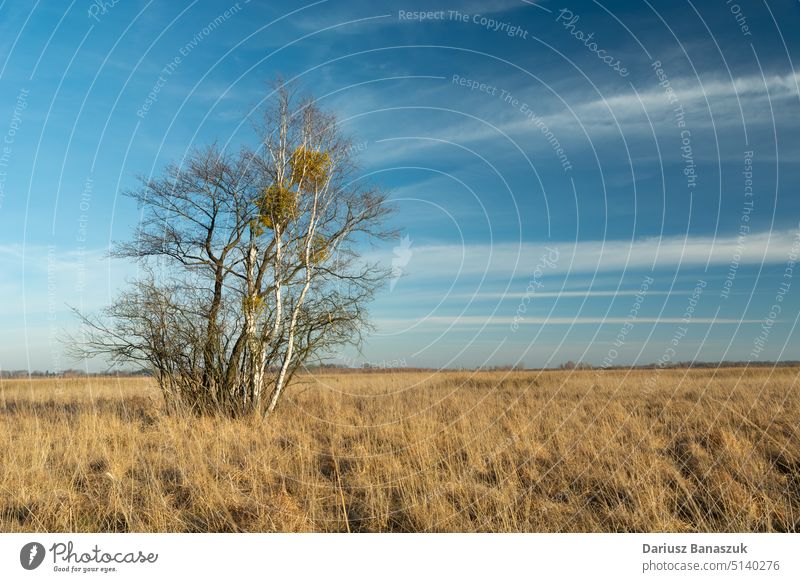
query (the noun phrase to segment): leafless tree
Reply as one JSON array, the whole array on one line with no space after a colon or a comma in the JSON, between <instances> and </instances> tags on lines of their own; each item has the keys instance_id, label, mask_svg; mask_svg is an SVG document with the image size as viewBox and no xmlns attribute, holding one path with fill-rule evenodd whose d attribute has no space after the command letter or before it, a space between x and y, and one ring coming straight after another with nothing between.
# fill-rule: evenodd
<instances>
[{"instance_id":1,"label":"leafless tree","mask_svg":"<svg viewBox=\"0 0 800 582\"><path fill-rule=\"evenodd\" d=\"M140 263L143 276L98 316L77 313L82 323L82 336L72 339L73 353L82 357L101 356L116 364L134 362L151 367L170 409L189 409L198 413L249 414L267 415L275 410L288 384L303 365L326 357L337 345L360 341L363 331L369 328L365 306L391 271L364 260L361 250L375 241L397 234L383 225L390 212L385 193L359 179L353 146L340 130L335 117L284 85L277 86L256 125L260 147L231 153L214 146L193 152L179 165L170 165L159 178L143 180L140 189L127 193L140 204L144 216L131 242L115 245L112 255Z\"/></svg>"}]
</instances>

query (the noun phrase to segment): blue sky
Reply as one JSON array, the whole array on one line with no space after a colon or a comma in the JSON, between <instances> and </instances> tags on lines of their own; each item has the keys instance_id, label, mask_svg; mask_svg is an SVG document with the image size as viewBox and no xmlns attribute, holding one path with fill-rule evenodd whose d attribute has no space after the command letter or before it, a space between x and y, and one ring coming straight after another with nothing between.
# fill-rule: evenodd
<instances>
[{"instance_id":1,"label":"blue sky","mask_svg":"<svg viewBox=\"0 0 800 582\"><path fill-rule=\"evenodd\" d=\"M0 369L62 369L76 364L65 359L58 337L75 326L67 305L95 312L136 275L135 267L103 258L112 241L128 239L138 219L137 207L121 193L195 147L214 141L233 147L254 140L247 117L269 92L268 81L278 75L299 81L335 113L359 146L364 175L388 189L399 210L393 220L407 238L366 253L393 268L398 275L370 307L376 329L360 354L346 348L334 360L350 364L393 362L406 366L553 365L569 360L618 365L658 361L798 359L796 324L800 306L800 282L792 279L799 248L800 106L797 72L800 8L797 2L538 2L500 0L451 2L165 2L76 0L71 3L0 3L0 260Z\"/></svg>"}]
</instances>

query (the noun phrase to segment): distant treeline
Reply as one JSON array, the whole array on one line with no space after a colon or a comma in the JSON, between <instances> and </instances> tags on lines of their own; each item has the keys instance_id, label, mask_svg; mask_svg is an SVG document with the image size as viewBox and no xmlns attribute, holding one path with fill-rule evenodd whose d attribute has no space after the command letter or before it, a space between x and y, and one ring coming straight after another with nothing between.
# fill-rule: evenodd
<instances>
[{"instance_id":1,"label":"distant treeline","mask_svg":"<svg viewBox=\"0 0 800 582\"><path fill-rule=\"evenodd\" d=\"M726 368L742 368L746 367L755 368L792 367L800 366L800 361L787 360L785 361L732 361L710 362L679 362L662 365L654 363L632 366L627 366L623 365L604 368L605 369L619 370L634 369L643 369L643 370L660 368L675 369L703 369ZM603 369L600 367L595 367L588 365L582 367L588 369ZM562 365L561 369L567 369Z\"/></svg>"},{"instance_id":2,"label":"distant treeline","mask_svg":"<svg viewBox=\"0 0 800 582\"><path fill-rule=\"evenodd\" d=\"M150 376L151 372L145 369L135 370L112 370L101 372L90 372L74 369L59 371L51 371L47 370L43 371L37 370L32 371L24 370L0 370L0 378L18 379L21 378L56 378L97 377L105 377L112 376L127 377Z\"/></svg>"},{"instance_id":3,"label":"distant treeline","mask_svg":"<svg viewBox=\"0 0 800 582\"><path fill-rule=\"evenodd\" d=\"M800 361L789 360L787 361L760 361L756 362L738 361L706 362L679 362L662 365L654 363L631 366L622 365L609 367L594 366L586 363L569 361L554 368L529 368L519 365L501 365L453 368L445 369L449 371L522 371L567 370L644 370L660 368L677 369L690 369L739 368L747 367L756 368L787 367L800 367ZM74 369L55 372L51 371L0 370L0 379L45 378L106 377L111 376L126 377L152 376L151 372L145 369L135 370L110 370L102 372L88 372ZM333 364L322 364L305 367L304 372L309 373L344 374L363 373L435 372L440 370L435 368L413 367L392 367L365 364L361 367L344 366Z\"/></svg>"}]
</instances>

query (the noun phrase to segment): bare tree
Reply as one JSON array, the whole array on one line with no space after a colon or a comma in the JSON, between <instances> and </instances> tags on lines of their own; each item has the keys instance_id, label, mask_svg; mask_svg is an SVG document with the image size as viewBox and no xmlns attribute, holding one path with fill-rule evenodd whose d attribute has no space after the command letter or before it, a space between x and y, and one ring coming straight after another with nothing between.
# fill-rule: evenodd
<instances>
[{"instance_id":1,"label":"bare tree","mask_svg":"<svg viewBox=\"0 0 800 582\"><path fill-rule=\"evenodd\" d=\"M198 413L253 414L267 415L274 411L290 381L304 364L325 358L336 345L360 341L363 331L369 328L365 306L391 271L365 261L360 251L364 246L397 234L383 226L390 211L385 193L359 180L353 147L340 130L333 115L322 111L314 102L281 85L276 88L257 125L259 148L230 154L215 145L192 153L180 166L171 164L160 178L144 180L140 189L127 193L138 202L144 215L132 241L116 245L112 255L139 262L145 275L97 317L77 313L82 322L82 337L72 339L73 352L81 357L102 356L114 363L135 362L151 367L170 409L189 409Z\"/></svg>"}]
</instances>

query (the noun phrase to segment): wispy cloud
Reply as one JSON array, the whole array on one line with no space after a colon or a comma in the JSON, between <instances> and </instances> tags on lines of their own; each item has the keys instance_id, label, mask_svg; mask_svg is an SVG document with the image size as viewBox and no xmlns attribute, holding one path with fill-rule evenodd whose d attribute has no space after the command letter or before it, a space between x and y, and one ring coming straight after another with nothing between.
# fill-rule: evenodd
<instances>
[{"instance_id":1,"label":"wispy cloud","mask_svg":"<svg viewBox=\"0 0 800 582\"><path fill-rule=\"evenodd\" d=\"M641 292L637 290L588 290L551 292L545 292L535 291L535 298L563 298L606 297L635 296ZM482 292L474 294L477 299L519 299L532 296L530 293L522 292L510 292L506 293L498 292L485 293ZM655 291L649 290L647 295L664 295L666 296L687 294L687 291ZM462 298L466 297L471 298L473 294L462 294L457 297Z\"/></svg>"},{"instance_id":2,"label":"wispy cloud","mask_svg":"<svg viewBox=\"0 0 800 582\"><path fill-rule=\"evenodd\" d=\"M5 300L0 307L0 316L50 314L67 311L67 306L81 306L86 310L94 310L106 305L111 297L135 271L135 266L126 262L107 260L107 249L95 248L80 249L70 248L66 249L58 246L9 244L0 246L0 289L9 291L3 295Z\"/></svg>"},{"instance_id":3,"label":"wispy cloud","mask_svg":"<svg viewBox=\"0 0 800 582\"><path fill-rule=\"evenodd\" d=\"M502 325L507 326L515 323L521 326L538 325L621 325L631 322L627 317L527 317L521 320L510 317L496 317L485 315L470 315L468 316L433 316L422 319L380 319L375 322L380 331L386 331L422 325L431 325L440 328L454 326L473 326L478 327ZM636 323L660 325L669 324L692 325L696 324L711 325L724 324L728 325L749 324L761 324L763 320L747 319L717 318L695 318L687 320L679 317L638 317Z\"/></svg>"},{"instance_id":4,"label":"wispy cloud","mask_svg":"<svg viewBox=\"0 0 800 582\"><path fill-rule=\"evenodd\" d=\"M743 115L748 128L777 121L794 124L797 119L792 108L783 106L789 100L798 99L799 74L789 73L781 75L749 75L726 79L721 77L703 78L702 86L694 78L678 77L669 80L678 101L672 104L655 76L639 84L638 92L624 85L598 94L582 80L557 89L558 98L547 88L529 83L525 85L489 78L477 80L497 86L499 96L501 90L509 91L547 126L563 144L576 137L583 141L585 131L593 140L608 137L619 137L621 131L627 139L676 126L673 107L682 106L694 133L713 128L718 131L725 126L741 126ZM400 135L395 132L391 137L433 137L437 140L418 139L388 142L391 147L382 155L379 151L369 152L369 162L376 164L392 159L417 157L423 152L433 148L442 148L444 140L471 147L483 142L508 138L521 140L540 131L526 114L495 97L485 96L484 102L474 101L471 106L459 105L453 113L441 113L440 120L426 118L425 131ZM538 139L530 143L524 139L524 147L551 148L547 141ZM431 93L429 106L450 107L435 100Z\"/></svg>"},{"instance_id":5,"label":"wispy cloud","mask_svg":"<svg viewBox=\"0 0 800 582\"><path fill-rule=\"evenodd\" d=\"M768 101L798 98L798 86L800 75L791 73L783 75L771 75L763 78L759 75L736 77L732 79L714 78L704 78L702 85L696 79L680 78L669 81L677 98L676 104L670 104L664 89L658 86L648 90L635 92L630 89L616 94L600 96L593 100L579 103L574 109L582 123L596 128L606 126L614 117L621 123L639 122L646 124L645 111L652 121L673 123L673 108L680 104L690 117L697 112L703 114L710 110L715 117L714 124L741 123L742 111L749 123L759 120L767 120L769 113ZM562 112L547 119L557 123L569 123L574 117ZM711 119L702 115L692 119L693 126L711 124Z\"/></svg>"},{"instance_id":6,"label":"wispy cloud","mask_svg":"<svg viewBox=\"0 0 800 582\"><path fill-rule=\"evenodd\" d=\"M755 233L741 239L736 236L713 237L707 236L677 236L631 240L536 242L456 245L450 244L416 246L405 271L411 279L437 278L473 275L495 277L495 281L528 276L533 272L540 257L549 253L548 248L557 250L558 258L547 270L547 274L610 272L669 269L712 266L728 266L735 260L740 264L774 264L787 261L800 234L799 230L779 230L771 232ZM388 263L392 259L388 254L375 254L370 259Z\"/></svg>"}]
</instances>

